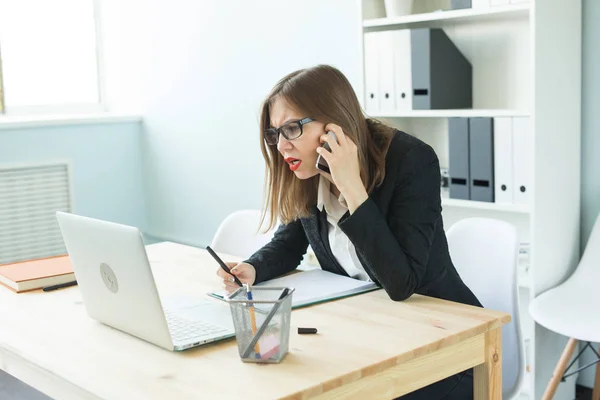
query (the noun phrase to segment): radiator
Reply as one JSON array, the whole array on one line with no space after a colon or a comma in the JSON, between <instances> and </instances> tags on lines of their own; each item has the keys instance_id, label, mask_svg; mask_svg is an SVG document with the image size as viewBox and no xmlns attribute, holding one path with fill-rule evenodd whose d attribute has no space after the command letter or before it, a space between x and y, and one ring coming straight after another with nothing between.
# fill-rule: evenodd
<instances>
[{"instance_id":1,"label":"radiator","mask_svg":"<svg viewBox=\"0 0 600 400\"><path fill-rule=\"evenodd\" d=\"M67 162L54 164L13 166L0 164L0 265L15 262L31 259L66 254L66 250L55 215L56 211L72 212L72 188L70 174L70 166Z\"/></svg>"}]
</instances>

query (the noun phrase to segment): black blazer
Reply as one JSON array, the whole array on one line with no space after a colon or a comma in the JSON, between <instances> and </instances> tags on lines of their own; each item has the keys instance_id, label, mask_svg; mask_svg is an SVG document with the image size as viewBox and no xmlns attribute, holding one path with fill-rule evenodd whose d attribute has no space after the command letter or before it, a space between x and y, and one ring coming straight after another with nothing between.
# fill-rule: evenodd
<instances>
[{"instance_id":1,"label":"black blazer","mask_svg":"<svg viewBox=\"0 0 600 400\"><path fill-rule=\"evenodd\" d=\"M340 219L339 226L354 245L359 259L370 278L385 289L392 300L401 301L416 293L481 307L480 302L460 278L450 258L441 214L440 171L438 158L431 147L418 139L398 130L391 142L386 158L386 174L383 183L370 193L368 198L352 215L348 212ZM325 209L321 213L315 205L312 210L312 215L279 227L271 241L251 256L246 262L252 264L256 270L256 283L273 278L295 269L300 263L310 243L322 269L338 274L348 275L333 256L329 242Z\"/></svg>"}]
</instances>

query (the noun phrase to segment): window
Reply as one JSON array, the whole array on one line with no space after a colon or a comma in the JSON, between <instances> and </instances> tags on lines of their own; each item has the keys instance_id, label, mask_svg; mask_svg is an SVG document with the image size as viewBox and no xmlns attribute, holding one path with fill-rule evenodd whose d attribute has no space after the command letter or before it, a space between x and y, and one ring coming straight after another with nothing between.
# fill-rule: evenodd
<instances>
[{"instance_id":1,"label":"window","mask_svg":"<svg viewBox=\"0 0 600 400\"><path fill-rule=\"evenodd\" d=\"M0 114L3 114L4 112L4 97L3 90L2 71L2 64L1 59L2 61L1 54L0 55Z\"/></svg>"},{"instance_id":2,"label":"window","mask_svg":"<svg viewBox=\"0 0 600 400\"><path fill-rule=\"evenodd\" d=\"M63 112L100 110L102 105L98 64L97 28L95 6L96 0L0 0L0 74L1 90L4 95L4 109L7 114L17 114L52 111Z\"/></svg>"}]
</instances>

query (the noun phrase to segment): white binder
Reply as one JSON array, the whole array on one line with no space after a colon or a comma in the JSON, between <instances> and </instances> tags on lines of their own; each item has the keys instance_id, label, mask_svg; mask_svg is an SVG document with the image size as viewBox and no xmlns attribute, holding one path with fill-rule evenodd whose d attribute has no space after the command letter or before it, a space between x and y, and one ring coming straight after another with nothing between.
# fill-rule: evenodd
<instances>
[{"instance_id":1,"label":"white binder","mask_svg":"<svg viewBox=\"0 0 600 400\"><path fill-rule=\"evenodd\" d=\"M531 188L533 166L532 161L533 140L529 117L513 117L513 154L514 160L513 191L514 202L517 204L530 204L532 187Z\"/></svg>"},{"instance_id":2,"label":"white binder","mask_svg":"<svg viewBox=\"0 0 600 400\"><path fill-rule=\"evenodd\" d=\"M495 203L513 203L513 194L514 190L513 179L513 142L512 121L512 117L494 117L494 159Z\"/></svg>"},{"instance_id":3,"label":"white binder","mask_svg":"<svg viewBox=\"0 0 600 400\"><path fill-rule=\"evenodd\" d=\"M379 69L378 32L369 32L364 34L363 38L364 54L364 68L365 90L365 108L366 112L379 112Z\"/></svg>"},{"instance_id":4,"label":"white binder","mask_svg":"<svg viewBox=\"0 0 600 400\"><path fill-rule=\"evenodd\" d=\"M379 106L379 111L388 111L392 112L396 110L396 105L394 81L394 61L393 38L393 31L383 31L377 33L379 57L379 93L380 97Z\"/></svg>"},{"instance_id":5,"label":"white binder","mask_svg":"<svg viewBox=\"0 0 600 400\"><path fill-rule=\"evenodd\" d=\"M490 6L490 0L471 0L471 8L474 9L480 9L489 8Z\"/></svg>"},{"instance_id":6,"label":"white binder","mask_svg":"<svg viewBox=\"0 0 600 400\"><path fill-rule=\"evenodd\" d=\"M411 41L410 30L405 29L403 30L389 31L393 34L392 41L394 60L394 77L395 85L396 111L408 111L412 110L412 78L411 55Z\"/></svg>"}]
</instances>

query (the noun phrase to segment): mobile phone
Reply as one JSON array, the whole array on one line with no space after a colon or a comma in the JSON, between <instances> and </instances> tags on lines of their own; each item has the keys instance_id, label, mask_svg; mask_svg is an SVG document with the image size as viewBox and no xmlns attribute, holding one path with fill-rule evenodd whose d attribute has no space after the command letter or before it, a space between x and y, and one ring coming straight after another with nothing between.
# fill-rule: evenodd
<instances>
[{"instance_id":1,"label":"mobile phone","mask_svg":"<svg viewBox=\"0 0 600 400\"><path fill-rule=\"evenodd\" d=\"M331 173L328 164L324 158L319 154L319 155L316 162L316 168L327 173ZM326 150L331 152L331 149L327 141L320 146L325 148ZM337 138L334 132L332 131L328 131L327 134L331 136L336 142L337 144Z\"/></svg>"}]
</instances>

